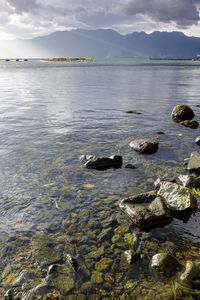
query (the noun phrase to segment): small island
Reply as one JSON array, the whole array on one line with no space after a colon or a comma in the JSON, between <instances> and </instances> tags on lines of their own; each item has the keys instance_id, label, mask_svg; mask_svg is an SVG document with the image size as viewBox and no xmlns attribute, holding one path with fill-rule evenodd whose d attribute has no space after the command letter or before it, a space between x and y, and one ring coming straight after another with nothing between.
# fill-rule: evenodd
<instances>
[{"instance_id":1,"label":"small island","mask_svg":"<svg viewBox=\"0 0 200 300\"><path fill-rule=\"evenodd\" d=\"M43 61L56 62L90 62L94 60L91 58L84 58L80 57L72 58L67 57L65 58L50 58L42 59Z\"/></svg>"}]
</instances>

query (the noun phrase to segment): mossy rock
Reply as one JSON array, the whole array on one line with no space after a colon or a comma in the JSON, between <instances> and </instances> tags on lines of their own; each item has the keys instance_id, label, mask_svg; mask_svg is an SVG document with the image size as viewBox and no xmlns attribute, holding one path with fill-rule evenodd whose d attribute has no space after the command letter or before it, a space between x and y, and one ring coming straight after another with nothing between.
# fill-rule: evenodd
<instances>
[{"instance_id":1,"label":"mossy rock","mask_svg":"<svg viewBox=\"0 0 200 300\"><path fill-rule=\"evenodd\" d=\"M104 246L99 247L101 248L96 248L91 251L87 256L87 258L98 258L103 255L105 251L104 250Z\"/></svg>"},{"instance_id":2,"label":"mossy rock","mask_svg":"<svg viewBox=\"0 0 200 300\"><path fill-rule=\"evenodd\" d=\"M95 269L99 271L101 271L108 268L111 263L111 259L109 258L102 258L100 261L95 264Z\"/></svg>"},{"instance_id":3,"label":"mossy rock","mask_svg":"<svg viewBox=\"0 0 200 300\"><path fill-rule=\"evenodd\" d=\"M124 290L127 292L129 292L136 288L138 284L137 280L130 280L128 281L127 281L124 287Z\"/></svg>"},{"instance_id":4,"label":"mossy rock","mask_svg":"<svg viewBox=\"0 0 200 300\"><path fill-rule=\"evenodd\" d=\"M97 271L93 271L92 274L91 278L92 282L97 283L102 283L103 281L103 277L101 276L103 276L102 272Z\"/></svg>"},{"instance_id":5,"label":"mossy rock","mask_svg":"<svg viewBox=\"0 0 200 300\"><path fill-rule=\"evenodd\" d=\"M181 121L186 120L193 119L194 115L194 112L193 111L189 106L185 105L177 105L173 108L172 112L172 116L173 120L176 119L178 120L176 121Z\"/></svg>"}]
</instances>

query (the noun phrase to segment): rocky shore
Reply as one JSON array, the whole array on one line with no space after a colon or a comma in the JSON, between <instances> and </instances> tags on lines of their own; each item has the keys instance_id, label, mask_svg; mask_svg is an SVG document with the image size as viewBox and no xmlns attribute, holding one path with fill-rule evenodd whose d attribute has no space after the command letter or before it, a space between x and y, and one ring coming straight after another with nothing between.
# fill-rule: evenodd
<instances>
[{"instance_id":1,"label":"rocky shore","mask_svg":"<svg viewBox=\"0 0 200 300\"><path fill-rule=\"evenodd\" d=\"M189 220L192 215L198 212L198 206L200 183L200 150L192 152L187 165L187 172L176 177L169 178L163 173L154 183L154 189L149 191L129 196L120 200L111 195L109 199L102 199L102 211L97 214L91 209L100 203L90 203L91 210L81 209L78 214L73 212L59 224L62 232L53 239L51 232L43 235L39 234L34 235L31 240L26 237L19 237L18 248L18 252L14 256L14 248L16 248L16 239L11 239L7 245L7 252L11 254L13 265L5 262L1 274L1 294L4 299L20 299L24 300L39 299L100 300L159 299L196 299L200 293L200 278L199 247L182 249L176 241L166 241L164 237L161 242L151 235L151 230L166 226L175 220ZM83 154L79 159L85 171L107 172L110 168L117 172L119 168L129 168L131 173L135 168L133 164L123 165L123 155L99 156ZM160 144L155 140L144 139L131 140L129 146L145 159L159 151ZM193 121L194 113L188 106L180 105L172 110L172 119L176 118L176 123L186 126L181 122ZM138 276L132 277L133 272L138 273L141 268L145 268L145 274L142 279ZM72 186L65 189L66 195L73 192ZM193 145L199 145L199 137L197 137ZM85 187L90 190L92 185L85 183ZM188 130L197 128L193 126L188 126Z\"/></svg>"}]
</instances>

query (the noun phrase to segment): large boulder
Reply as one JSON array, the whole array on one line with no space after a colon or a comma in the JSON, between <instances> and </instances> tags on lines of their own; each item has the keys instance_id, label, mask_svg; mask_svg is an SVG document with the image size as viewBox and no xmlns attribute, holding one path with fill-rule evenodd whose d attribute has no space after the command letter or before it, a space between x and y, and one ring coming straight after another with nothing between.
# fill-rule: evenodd
<instances>
[{"instance_id":1,"label":"large boulder","mask_svg":"<svg viewBox=\"0 0 200 300\"><path fill-rule=\"evenodd\" d=\"M195 173L200 174L200 151L195 151L191 153L190 159L188 165L188 167L187 167L190 172L194 172Z\"/></svg>"},{"instance_id":2,"label":"large boulder","mask_svg":"<svg viewBox=\"0 0 200 300\"><path fill-rule=\"evenodd\" d=\"M107 169L112 167L117 168L121 167L122 163L122 156L116 155L109 157L99 157L88 155L83 155L79 158L81 162L83 162L85 167L88 168L102 170Z\"/></svg>"},{"instance_id":3,"label":"large boulder","mask_svg":"<svg viewBox=\"0 0 200 300\"><path fill-rule=\"evenodd\" d=\"M172 113L172 119L178 122L186 120L190 120L193 119L194 115L194 112L193 111L189 106L185 105L177 105L173 108Z\"/></svg>"},{"instance_id":4,"label":"large boulder","mask_svg":"<svg viewBox=\"0 0 200 300\"><path fill-rule=\"evenodd\" d=\"M158 142L145 139L138 139L133 141L129 144L131 148L132 148L136 151L142 154L150 154L155 153L158 149Z\"/></svg>"},{"instance_id":5,"label":"large boulder","mask_svg":"<svg viewBox=\"0 0 200 300\"><path fill-rule=\"evenodd\" d=\"M177 211L192 210L196 208L197 202L194 196L193 196L188 188L182 186L175 183L165 181L161 181L160 184L159 189L157 193L161 196L166 206L171 210Z\"/></svg>"},{"instance_id":6,"label":"large boulder","mask_svg":"<svg viewBox=\"0 0 200 300\"><path fill-rule=\"evenodd\" d=\"M135 201L130 201L130 198L122 200L119 205L120 209L130 218L134 225L140 228L145 228L167 223L171 222L172 218L172 216L160 197L156 197L148 206L139 205L134 202Z\"/></svg>"}]
</instances>

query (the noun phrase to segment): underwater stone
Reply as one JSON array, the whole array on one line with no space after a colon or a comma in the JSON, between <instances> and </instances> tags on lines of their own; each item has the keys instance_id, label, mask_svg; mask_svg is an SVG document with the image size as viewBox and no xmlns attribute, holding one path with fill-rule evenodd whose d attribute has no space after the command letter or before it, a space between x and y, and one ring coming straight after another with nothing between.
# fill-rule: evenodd
<instances>
[{"instance_id":1,"label":"underwater stone","mask_svg":"<svg viewBox=\"0 0 200 300\"><path fill-rule=\"evenodd\" d=\"M102 283L103 281L102 275L103 275L101 272L97 271L93 271L92 274L91 278L92 282L98 283Z\"/></svg>"},{"instance_id":2,"label":"underwater stone","mask_svg":"<svg viewBox=\"0 0 200 300\"><path fill-rule=\"evenodd\" d=\"M183 211L187 209L192 209L196 208L197 202L194 196L193 196L188 188L178 185L178 184L165 181L162 181L159 188L158 193L162 198L166 206L171 210L179 211Z\"/></svg>"},{"instance_id":3,"label":"underwater stone","mask_svg":"<svg viewBox=\"0 0 200 300\"><path fill-rule=\"evenodd\" d=\"M119 205L120 209L130 218L134 225L140 227L138 228L143 228L151 226L159 225L165 223L171 222L172 218L168 210L160 197L156 197L149 205L149 206L136 205L135 203L130 201L130 198L127 202L127 199L122 200Z\"/></svg>"},{"instance_id":4,"label":"underwater stone","mask_svg":"<svg viewBox=\"0 0 200 300\"><path fill-rule=\"evenodd\" d=\"M186 121L181 121L180 124L184 126L189 128L196 129L198 128L199 124L197 121L193 120L184 120Z\"/></svg>"},{"instance_id":5,"label":"underwater stone","mask_svg":"<svg viewBox=\"0 0 200 300\"><path fill-rule=\"evenodd\" d=\"M13 300L14 298L14 293L12 289L11 289L7 291L4 296L4 300Z\"/></svg>"},{"instance_id":6,"label":"underwater stone","mask_svg":"<svg viewBox=\"0 0 200 300\"><path fill-rule=\"evenodd\" d=\"M142 154L150 154L155 153L158 149L158 142L152 141L145 139L138 139L140 140L135 140L129 143L130 147L134 149L136 151Z\"/></svg>"},{"instance_id":7,"label":"underwater stone","mask_svg":"<svg viewBox=\"0 0 200 300\"><path fill-rule=\"evenodd\" d=\"M88 252L87 258L98 258L104 254L104 246L99 247L101 248L97 248L93 250L89 253Z\"/></svg>"},{"instance_id":8,"label":"underwater stone","mask_svg":"<svg viewBox=\"0 0 200 300\"><path fill-rule=\"evenodd\" d=\"M199 136L195 139L195 143L200 146L200 136Z\"/></svg>"},{"instance_id":9,"label":"underwater stone","mask_svg":"<svg viewBox=\"0 0 200 300\"><path fill-rule=\"evenodd\" d=\"M200 176L196 176L195 174L189 174L185 175L180 175L178 178L182 185L189 188L195 187L193 188L200 186Z\"/></svg>"},{"instance_id":10,"label":"underwater stone","mask_svg":"<svg viewBox=\"0 0 200 300\"><path fill-rule=\"evenodd\" d=\"M131 264L137 261L140 257L139 253L138 253L133 250L126 250L128 251L124 251L124 255L128 264Z\"/></svg>"},{"instance_id":11,"label":"underwater stone","mask_svg":"<svg viewBox=\"0 0 200 300\"><path fill-rule=\"evenodd\" d=\"M95 269L99 271L101 271L108 268L111 263L111 259L109 258L103 258L95 264Z\"/></svg>"},{"instance_id":12,"label":"underwater stone","mask_svg":"<svg viewBox=\"0 0 200 300\"><path fill-rule=\"evenodd\" d=\"M176 272L176 268L178 265L178 263L175 257L172 255L166 252L161 252L163 253L158 253L153 256L151 260L150 267L166 275L170 276L174 273Z\"/></svg>"},{"instance_id":13,"label":"underwater stone","mask_svg":"<svg viewBox=\"0 0 200 300\"><path fill-rule=\"evenodd\" d=\"M85 167L87 168L103 170L112 167L117 168L121 167L122 163L122 156L118 155L116 155L109 157L99 157L88 155L83 155L78 159L82 162L83 162Z\"/></svg>"},{"instance_id":14,"label":"underwater stone","mask_svg":"<svg viewBox=\"0 0 200 300\"><path fill-rule=\"evenodd\" d=\"M174 118L178 120L176 121L180 121L189 120L193 119L194 115L194 112L193 111L189 106L185 105L177 105L173 108L172 112L172 116L173 120Z\"/></svg>"},{"instance_id":15,"label":"underwater stone","mask_svg":"<svg viewBox=\"0 0 200 300\"><path fill-rule=\"evenodd\" d=\"M191 153L190 159L188 165L188 167L187 167L190 172L194 172L195 173L200 174L200 151L195 151Z\"/></svg>"},{"instance_id":16,"label":"underwater stone","mask_svg":"<svg viewBox=\"0 0 200 300\"><path fill-rule=\"evenodd\" d=\"M200 273L200 271L198 267L194 262L190 261L186 261L185 268L184 272L181 274L179 279L185 284L188 284L192 282L193 280L194 279L198 277Z\"/></svg>"}]
</instances>

